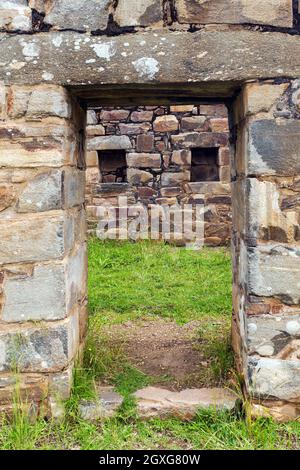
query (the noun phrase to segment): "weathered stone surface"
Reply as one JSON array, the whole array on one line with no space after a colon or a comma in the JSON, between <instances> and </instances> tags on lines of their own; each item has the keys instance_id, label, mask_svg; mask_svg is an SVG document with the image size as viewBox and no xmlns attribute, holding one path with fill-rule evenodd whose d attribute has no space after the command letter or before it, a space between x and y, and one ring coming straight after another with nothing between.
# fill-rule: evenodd
<instances>
[{"instance_id":1,"label":"weathered stone surface","mask_svg":"<svg viewBox=\"0 0 300 470\"><path fill-rule=\"evenodd\" d=\"M154 25L158 23L162 26L163 14L162 0L119 0L114 17L115 21L121 26L145 26Z\"/></svg>"},{"instance_id":2,"label":"weathered stone surface","mask_svg":"<svg viewBox=\"0 0 300 470\"><path fill-rule=\"evenodd\" d=\"M31 29L31 10L28 6L26 0L8 0L3 2L0 6L0 30L3 29L9 31L20 31L29 32Z\"/></svg>"},{"instance_id":3,"label":"weathered stone surface","mask_svg":"<svg viewBox=\"0 0 300 470\"><path fill-rule=\"evenodd\" d=\"M250 83L246 85L244 90L243 97L243 103L242 118L247 114L257 114L261 112L268 112L275 104L287 89L289 85L288 83L277 84L265 82L259 83Z\"/></svg>"},{"instance_id":4,"label":"weathered stone surface","mask_svg":"<svg viewBox=\"0 0 300 470\"><path fill-rule=\"evenodd\" d=\"M13 185L9 184L0 184L0 212L10 207L13 203L15 198L14 189Z\"/></svg>"},{"instance_id":5,"label":"weathered stone surface","mask_svg":"<svg viewBox=\"0 0 300 470\"><path fill-rule=\"evenodd\" d=\"M79 170L75 168L69 168L64 171L63 176L63 186L62 184L63 192L63 208L69 208L83 204L85 199L85 171Z\"/></svg>"},{"instance_id":6,"label":"weathered stone surface","mask_svg":"<svg viewBox=\"0 0 300 470\"><path fill-rule=\"evenodd\" d=\"M248 258L249 268L249 292L254 295L268 297L274 297L278 298L284 303L290 305L299 304L300 300L300 294L298 285L300 282L300 251L298 247L286 244L273 244L269 243L264 245L259 245L258 247L249 249Z\"/></svg>"},{"instance_id":7,"label":"weathered stone surface","mask_svg":"<svg viewBox=\"0 0 300 470\"><path fill-rule=\"evenodd\" d=\"M105 135L105 129L101 124L97 124L95 125L91 125L87 126L86 132L87 136L100 136Z\"/></svg>"},{"instance_id":8,"label":"weathered stone surface","mask_svg":"<svg viewBox=\"0 0 300 470\"><path fill-rule=\"evenodd\" d=\"M300 360L284 360L269 358L250 357L248 361L249 379L248 390L252 397L271 399L288 400L298 402L300 395Z\"/></svg>"},{"instance_id":9,"label":"weathered stone surface","mask_svg":"<svg viewBox=\"0 0 300 470\"><path fill-rule=\"evenodd\" d=\"M163 133L168 132L173 132L177 130L178 130L179 124L178 120L177 120L176 116L172 115L165 115L156 118L153 124L153 128L155 132L159 132Z\"/></svg>"},{"instance_id":10,"label":"weathered stone surface","mask_svg":"<svg viewBox=\"0 0 300 470\"><path fill-rule=\"evenodd\" d=\"M296 174L300 172L300 142L299 138L300 128L300 121L294 120L287 120L278 122L273 120L259 120L251 123L249 130L249 143L250 147L249 152L247 173L252 174L259 175L263 174L268 175L285 175L287 176Z\"/></svg>"},{"instance_id":11,"label":"weathered stone surface","mask_svg":"<svg viewBox=\"0 0 300 470\"><path fill-rule=\"evenodd\" d=\"M199 90L198 96L207 95L207 89L215 96L229 96L242 80L249 79L289 76L300 77L300 67L298 59L300 52L300 37L275 33L262 34L256 31L201 31L188 35L184 32L159 31L155 37L152 32L143 32L126 36L126 42L129 46L124 47L124 36L107 38L101 37L91 37L89 42L84 42L81 34L70 32L54 33L43 33L33 36L23 36L21 43L19 37L8 35L2 35L0 57L0 79L7 83L34 84L45 82L45 73L53 75L51 83L59 84L78 85L108 84L149 83L155 81L169 84L171 76L174 83L184 83L188 81L205 82L205 89ZM33 45L39 53L43 51L36 63L32 60L26 61L28 50ZM177 51L175 60L166 60L173 43ZM129 64L121 54L129 49L132 53ZM148 53L159 44L159 51L166 56ZM18 70L12 67L14 60L22 65ZM86 67L86 60L96 60ZM79 49L74 46L81 40ZM222 66L222 76L218 75ZM166 41L159 41L162 36ZM188 65L185 57L189 57Z\"/></svg>"},{"instance_id":12,"label":"weathered stone surface","mask_svg":"<svg viewBox=\"0 0 300 470\"><path fill-rule=\"evenodd\" d=\"M173 105L175 106L171 106L170 109L171 112L180 113L188 113L193 111L194 105Z\"/></svg>"},{"instance_id":13,"label":"weathered stone surface","mask_svg":"<svg viewBox=\"0 0 300 470\"><path fill-rule=\"evenodd\" d=\"M47 328L30 327L25 329L18 328L8 331L2 331L0 334L0 371L16 370L16 366L20 372L54 372L59 371L66 367L73 358L76 352L78 343L78 315L73 315L61 323L49 324Z\"/></svg>"},{"instance_id":14,"label":"weathered stone surface","mask_svg":"<svg viewBox=\"0 0 300 470\"><path fill-rule=\"evenodd\" d=\"M93 110L87 110L87 126L92 125L96 125L98 124L98 120L96 112Z\"/></svg>"},{"instance_id":15,"label":"weathered stone surface","mask_svg":"<svg viewBox=\"0 0 300 470\"><path fill-rule=\"evenodd\" d=\"M293 9L292 0L263 0L258 4L256 0L220 0L216 2L215 0L176 0L176 5L178 20L181 23L200 23L204 24L209 23L244 23L263 24L286 27L292 27L293 21Z\"/></svg>"},{"instance_id":16,"label":"weathered stone surface","mask_svg":"<svg viewBox=\"0 0 300 470\"><path fill-rule=\"evenodd\" d=\"M6 115L6 88L1 82L0 84L0 121L5 119Z\"/></svg>"},{"instance_id":17,"label":"weathered stone surface","mask_svg":"<svg viewBox=\"0 0 300 470\"><path fill-rule=\"evenodd\" d=\"M154 136L152 135L146 134L148 135L142 134L141 134L137 136L137 142L136 147L138 152L150 152L153 150L154 144Z\"/></svg>"},{"instance_id":18,"label":"weathered stone surface","mask_svg":"<svg viewBox=\"0 0 300 470\"><path fill-rule=\"evenodd\" d=\"M186 184L186 190L189 192L196 194L208 194L213 195L213 194L217 195L226 194L224 195L230 194L231 190L230 184L227 184L219 182L192 182L194 183L190 183Z\"/></svg>"},{"instance_id":19,"label":"weathered stone surface","mask_svg":"<svg viewBox=\"0 0 300 470\"><path fill-rule=\"evenodd\" d=\"M127 173L127 178L129 183L133 185L137 185L145 183L147 183L153 180L153 176L151 173L141 170L134 168L128 168Z\"/></svg>"},{"instance_id":20,"label":"weathered stone surface","mask_svg":"<svg viewBox=\"0 0 300 470\"><path fill-rule=\"evenodd\" d=\"M97 388L98 395L98 399L94 401L82 400L79 405L79 413L82 419L90 421L96 421L102 419L109 418L113 416L121 405L123 401L123 397L114 391L114 388L107 386L107 387L102 386Z\"/></svg>"},{"instance_id":21,"label":"weathered stone surface","mask_svg":"<svg viewBox=\"0 0 300 470\"><path fill-rule=\"evenodd\" d=\"M230 410L234 409L237 398L234 393L228 390L217 388L189 389L178 392L172 392L164 389L153 387L149 387L137 391L134 395L137 401L137 408L139 416L143 418L159 417L162 418L170 416L174 416L189 419L193 418L199 409L206 409L211 407L215 409L224 410Z\"/></svg>"},{"instance_id":22,"label":"weathered stone surface","mask_svg":"<svg viewBox=\"0 0 300 470\"><path fill-rule=\"evenodd\" d=\"M300 331L300 315L254 315L247 319L249 355L257 354L263 357L274 357L286 360L296 360L300 358L300 343L299 339Z\"/></svg>"},{"instance_id":23,"label":"weathered stone surface","mask_svg":"<svg viewBox=\"0 0 300 470\"><path fill-rule=\"evenodd\" d=\"M171 139L175 146L179 146L184 148L199 147L218 147L223 145L227 145L228 141L228 137L225 133L199 132L191 132L189 133L184 133L172 136Z\"/></svg>"},{"instance_id":24,"label":"weathered stone surface","mask_svg":"<svg viewBox=\"0 0 300 470\"><path fill-rule=\"evenodd\" d=\"M162 186L176 186L177 184L181 184L190 180L190 171L187 170L183 171L174 173L168 172L164 172L161 177L161 182Z\"/></svg>"},{"instance_id":25,"label":"weathered stone surface","mask_svg":"<svg viewBox=\"0 0 300 470\"><path fill-rule=\"evenodd\" d=\"M45 22L52 25L54 29L64 30L65 29L71 29L83 31L90 30L102 30L106 28L108 21L110 0L89 0L88 2L81 0L72 0L72 3L68 0L57 0L48 2L49 6L46 4L46 11Z\"/></svg>"},{"instance_id":26,"label":"weathered stone surface","mask_svg":"<svg viewBox=\"0 0 300 470\"><path fill-rule=\"evenodd\" d=\"M39 375L35 374L34 375L28 374L24 377L20 376L17 378L10 374L1 375L0 384L0 405L13 403L16 398L16 390L18 386L18 393L21 401L28 404L39 403L47 396L48 390L48 381L46 376Z\"/></svg>"},{"instance_id":27,"label":"weathered stone surface","mask_svg":"<svg viewBox=\"0 0 300 470\"><path fill-rule=\"evenodd\" d=\"M59 170L54 170L49 172L40 174L30 181L21 194L18 200L17 209L18 212L39 212L58 209L62 208L62 172Z\"/></svg>"},{"instance_id":28,"label":"weathered stone surface","mask_svg":"<svg viewBox=\"0 0 300 470\"><path fill-rule=\"evenodd\" d=\"M207 125L206 127L205 125L207 121L207 117L205 116L193 116L191 117L184 117L181 121L181 129L184 131L194 131L209 130Z\"/></svg>"},{"instance_id":29,"label":"weathered stone surface","mask_svg":"<svg viewBox=\"0 0 300 470\"><path fill-rule=\"evenodd\" d=\"M72 240L68 238L71 221L69 218L65 218L63 214L59 212L53 215L36 214L29 216L20 216L13 219L5 219L0 221L1 240L0 253L0 263L6 263L23 262L49 260L63 257Z\"/></svg>"},{"instance_id":30,"label":"weathered stone surface","mask_svg":"<svg viewBox=\"0 0 300 470\"><path fill-rule=\"evenodd\" d=\"M49 380L49 391L52 397L56 400L66 400L70 397L72 385L73 372L73 368L72 366L65 370L65 371L50 375Z\"/></svg>"},{"instance_id":31,"label":"weathered stone surface","mask_svg":"<svg viewBox=\"0 0 300 470\"><path fill-rule=\"evenodd\" d=\"M129 135L135 135L145 133L150 130L150 124L146 123L134 124L121 124L123 123L119 124L120 133L122 134Z\"/></svg>"},{"instance_id":32,"label":"weathered stone surface","mask_svg":"<svg viewBox=\"0 0 300 470\"><path fill-rule=\"evenodd\" d=\"M172 153L172 158L171 156L172 162L172 163L181 166L190 166L191 164L191 152L188 150L184 150L186 149L182 150L177 150Z\"/></svg>"},{"instance_id":33,"label":"weathered stone surface","mask_svg":"<svg viewBox=\"0 0 300 470\"><path fill-rule=\"evenodd\" d=\"M113 110L102 110L100 114L100 120L103 121L108 121L106 122L114 121L118 122L119 121L125 120L127 119L129 115L129 110L115 109Z\"/></svg>"},{"instance_id":34,"label":"weathered stone surface","mask_svg":"<svg viewBox=\"0 0 300 470\"><path fill-rule=\"evenodd\" d=\"M153 117L153 111L146 110L144 111L136 111L132 112L130 119L134 122L142 122L151 121Z\"/></svg>"},{"instance_id":35,"label":"weathered stone surface","mask_svg":"<svg viewBox=\"0 0 300 470\"><path fill-rule=\"evenodd\" d=\"M160 168L161 166L161 155L159 154L141 153L128 153L127 156L127 163L128 167L145 168Z\"/></svg>"},{"instance_id":36,"label":"weathered stone surface","mask_svg":"<svg viewBox=\"0 0 300 470\"><path fill-rule=\"evenodd\" d=\"M132 145L128 136L105 136L101 137L96 137L92 139L89 140L87 147L88 150L115 150L122 149L126 150L132 148Z\"/></svg>"},{"instance_id":37,"label":"weathered stone surface","mask_svg":"<svg viewBox=\"0 0 300 470\"><path fill-rule=\"evenodd\" d=\"M49 85L44 89L43 87L39 88L33 90L29 99L26 117L29 120L38 120L44 117L52 116L56 116L64 118L70 118L71 109L68 100L67 93L63 88L53 87L53 90Z\"/></svg>"}]
</instances>

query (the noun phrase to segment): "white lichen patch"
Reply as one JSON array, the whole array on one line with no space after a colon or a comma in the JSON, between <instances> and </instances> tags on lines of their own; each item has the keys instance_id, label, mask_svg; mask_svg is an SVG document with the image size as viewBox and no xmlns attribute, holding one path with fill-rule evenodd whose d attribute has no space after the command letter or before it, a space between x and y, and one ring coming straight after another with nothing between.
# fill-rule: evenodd
<instances>
[{"instance_id":1,"label":"white lichen patch","mask_svg":"<svg viewBox=\"0 0 300 470\"><path fill-rule=\"evenodd\" d=\"M31 60L35 57L39 57L40 51L40 46L34 42L30 42L26 43L27 42L22 42L22 46L23 46L22 50L22 54L24 55L26 61Z\"/></svg>"},{"instance_id":2,"label":"white lichen patch","mask_svg":"<svg viewBox=\"0 0 300 470\"><path fill-rule=\"evenodd\" d=\"M155 58L144 57L132 62L132 63L140 78L145 78L151 80L155 79L155 75L159 72L159 63Z\"/></svg>"},{"instance_id":3,"label":"white lichen patch","mask_svg":"<svg viewBox=\"0 0 300 470\"><path fill-rule=\"evenodd\" d=\"M48 72L44 72L42 75L42 78L46 81L50 81L54 79L54 75L52 73Z\"/></svg>"},{"instance_id":4,"label":"white lichen patch","mask_svg":"<svg viewBox=\"0 0 300 470\"><path fill-rule=\"evenodd\" d=\"M59 48L61 45L63 41L63 39L62 35L59 34L55 36L52 40L53 45L57 48Z\"/></svg>"},{"instance_id":5,"label":"white lichen patch","mask_svg":"<svg viewBox=\"0 0 300 470\"><path fill-rule=\"evenodd\" d=\"M116 48L115 44L111 41L109 42L94 44L92 44L91 47L99 58L102 58L107 60L108 62L116 53Z\"/></svg>"}]
</instances>

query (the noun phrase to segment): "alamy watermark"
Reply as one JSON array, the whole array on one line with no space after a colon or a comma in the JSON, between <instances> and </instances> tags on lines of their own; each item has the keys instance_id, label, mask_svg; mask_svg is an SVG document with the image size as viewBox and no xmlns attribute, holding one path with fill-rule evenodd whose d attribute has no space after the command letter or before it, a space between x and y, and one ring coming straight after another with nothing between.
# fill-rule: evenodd
<instances>
[{"instance_id":1,"label":"alamy watermark","mask_svg":"<svg viewBox=\"0 0 300 470\"><path fill-rule=\"evenodd\" d=\"M167 205L153 204L145 205L141 203L130 205L126 196L120 196L116 205L97 207L96 214L98 221L96 232L97 237L101 239L135 240L164 240L185 246L191 249L199 249L203 247L204 243L204 204L181 204Z\"/></svg>"}]
</instances>

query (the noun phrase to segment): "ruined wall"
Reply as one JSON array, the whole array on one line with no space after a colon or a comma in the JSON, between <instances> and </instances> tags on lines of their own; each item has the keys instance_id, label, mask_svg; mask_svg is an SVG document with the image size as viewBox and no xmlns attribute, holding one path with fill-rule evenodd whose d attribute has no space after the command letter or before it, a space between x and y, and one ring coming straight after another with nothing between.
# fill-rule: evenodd
<instances>
[{"instance_id":1,"label":"ruined wall","mask_svg":"<svg viewBox=\"0 0 300 470\"><path fill-rule=\"evenodd\" d=\"M205 204L205 243L212 246L228 244L231 234L231 209L229 137L228 112L225 105L191 105L157 106L142 106L119 108L104 108L88 112L87 141L87 176L86 199L89 232L94 234L99 218L98 207L107 205L118 206L118 197L126 195L129 205L144 205L150 213L154 204L171 206L189 204ZM123 180L108 172L110 163L101 173L101 152L111 149L117 149L126 151L125 171ZM212 160L217 164L211 166L208 157L204 155L199 158L198 173L192 165L192 148L215 150Z\"/></svg>"}]
</instances>

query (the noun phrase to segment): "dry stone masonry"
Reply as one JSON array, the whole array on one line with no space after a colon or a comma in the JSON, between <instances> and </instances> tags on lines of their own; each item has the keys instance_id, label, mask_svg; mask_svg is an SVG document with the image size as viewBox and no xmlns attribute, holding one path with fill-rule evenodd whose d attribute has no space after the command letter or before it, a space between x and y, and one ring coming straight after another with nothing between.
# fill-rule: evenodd
<instances>
[{"instance_id":1,"label":"dry stone masonry","mask_svg":"<svg viewBox=\"0 0 300 470\"><path fill-rule=\"evenodd\" d=\"M97 227L99 206L118 206L119 197L126 196L132 209L141 205L147 208L150 218L154 204L183 207L187 203L194 207L198 204L205 204L205 243L212 246L228 244L231 231L231 217L230 164L228 114L225 104L192 105L154 106L142 106L122 108L103 108L88 111L87 142L87 178L86 201L89 230L92 234ZM185 242L178 237L178 244Z\"/></svg>"},{"instance_id":2,"label":"dry stone masonry","mask_svg":"<svg viewBox=\"0 0 300 470\"><path fill-rule=\"evenodd\" d=\"M0 3L0 222L1 226L0 271L0 401L2 409L10 410L16 379L20 382L23 401L43 413L57 414L57 403L69 395L74 361L83 344L85 328L86 255L85 250L84 112L88 107L119 108L142 106L183 105L224 99L230 110L230 144L234 162L232 166L233 236L233 338L237 367L244 381L244 394L254 402L257 413L270 413L278 419L296 418L300 416L299 207L300 110L299 105L300 49L299 4L298 0L240 0L224 2L220 0L129 0L123 1L7 0ZM127 117L120 119L120 135L102 134L102 122L95 122L99 133L88 137L102 139L96 151L126 150L127 177L148 189L161 155L161 151L150 151L152 139L146 138L142 152L132 146L138 128L149 134L147 122L153 125L153 134L170 127L174 152L195 145L193 130L177 131L176 115L164 114L151 120L129 122ZM167 169L163 172L167 188L171 182ZM180 155L175 154L173 160L180 169ZM148 161L151 153L151 171L143 167ZM187 170L179 184L187 183ZM128 133L128 126L135 126L133 134Z\"/></svg>"}]
</instances>

